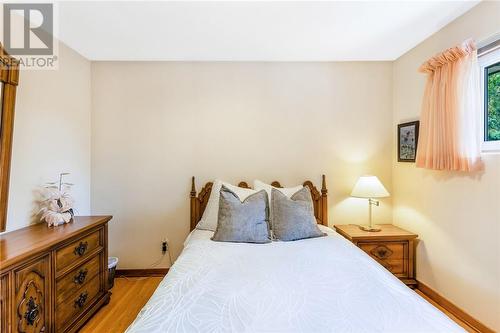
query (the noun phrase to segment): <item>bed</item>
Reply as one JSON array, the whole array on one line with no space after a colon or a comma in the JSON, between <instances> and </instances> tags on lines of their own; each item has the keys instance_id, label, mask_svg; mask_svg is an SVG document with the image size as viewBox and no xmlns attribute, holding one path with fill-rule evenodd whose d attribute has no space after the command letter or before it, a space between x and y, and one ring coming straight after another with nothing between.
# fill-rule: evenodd
<instances>
[{"instance_id":1,"label":"bed","mask_svg":"<svg viewBox=\"0 0 500 333\"><path fill-rule=\"evenodd\" d=\"M222 243L209 240L214 232L193 229L186 240L184 250L150 299L127 330L128 333L151 332L464 332L464 330L409 288L366 254L327 226L326 201L327 190L323 178L323 185L320 193L310 182L303 183L311 188L315 207L315 213L321 228L328 236L289 242L274 242L267 244ZM191 223L201 217L211 185L207 184L197 197L194 185L191 196Z\"/></svg>"}]
</instances>

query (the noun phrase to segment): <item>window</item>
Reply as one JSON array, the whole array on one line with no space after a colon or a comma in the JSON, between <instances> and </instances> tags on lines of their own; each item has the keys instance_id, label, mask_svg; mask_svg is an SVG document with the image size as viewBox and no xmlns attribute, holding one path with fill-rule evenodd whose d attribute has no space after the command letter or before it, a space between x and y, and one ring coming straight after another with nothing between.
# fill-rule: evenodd
<instances>
[{"instance_id":1,"label":"window","mask_svg":"<svg viewBox=\"0 0 500 333\"><path fill-rule=\"evenodd\" d=\"M482 118L482 129L481 133L482 141L482 152L500 152L500 48L495 49L497 50L487 51L479 59L481 74L481 89L483 93L482 100L483 110L481 120Z\"/></svg>"},{"instance_id":2,"label":"window","mask_svg":"<svg viewBox=\"0 0 500 333\"><path fill-rule=\"evenodd\" d=\"M500 140L500 61L485 68L485 90L485 118L486 116L485 125L485 141L495 141Z\"/></svg>"}]
</instances>

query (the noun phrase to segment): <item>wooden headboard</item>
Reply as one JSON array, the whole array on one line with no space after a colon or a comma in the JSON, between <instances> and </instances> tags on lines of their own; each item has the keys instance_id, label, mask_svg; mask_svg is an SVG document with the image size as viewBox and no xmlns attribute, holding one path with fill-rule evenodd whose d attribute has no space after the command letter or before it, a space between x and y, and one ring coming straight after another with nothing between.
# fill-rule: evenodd
<instances>
[{"instance_id":1,"label":"wooden headboard","mask_svg":"<svg viewBox=\"0 0 500 333\"><path fill-rule=\"evenodd\" d=\"M190 209L191 211L190 230L194 229L201 218L208 202L212 188L213 182L206 183L205 185L197 195L195 183L195 177L192 177L192 183L190 195ZM328 213L327 192L325 175L322 175L322 186L320 191L315 187L311 181L306 181L302 184L310 189L314 207L314 214L319 224L328 226ZM244 188L251 188L246 182L242 181L237 186ZM284 187L277 181L273 181L271 185L279 188Z\"/></svg>"}]
</instances>

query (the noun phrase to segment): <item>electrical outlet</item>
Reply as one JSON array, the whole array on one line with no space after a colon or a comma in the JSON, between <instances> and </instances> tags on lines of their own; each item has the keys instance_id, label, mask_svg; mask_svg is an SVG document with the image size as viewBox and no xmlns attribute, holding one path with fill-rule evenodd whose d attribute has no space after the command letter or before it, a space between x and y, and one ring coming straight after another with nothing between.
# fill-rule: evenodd
<instances>
[{"instance_id":1,"label":"electrical outlet","mask_svg":"<svg viewBox=\"0 0 500 333\"><path fill-rule=\"evenodd\" d=\"M168 242L167 238L164 238L162 242L162 253L165 254L168 250Z\"/></svg>"}]
</instances>

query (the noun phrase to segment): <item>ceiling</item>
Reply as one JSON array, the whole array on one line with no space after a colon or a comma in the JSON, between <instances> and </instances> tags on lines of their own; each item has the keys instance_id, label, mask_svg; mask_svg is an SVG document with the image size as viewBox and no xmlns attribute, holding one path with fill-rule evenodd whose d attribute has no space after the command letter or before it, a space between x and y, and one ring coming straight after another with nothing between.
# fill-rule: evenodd
<instances>
[{"instance_id":1,"label":"ceiling","mask_svg":"<svg viewBox=\"0 0 500 333\"><path fill-rule=\"evenodd\" d=\"M394 60L456 18L475 6L479 1L431 1L299 2L278 1L234 2L207 2L123 1L89 2L59 2L59 38L68 45L90 60L117 60L222 61L361 61Z\"/></svg>"}]
</instances>

